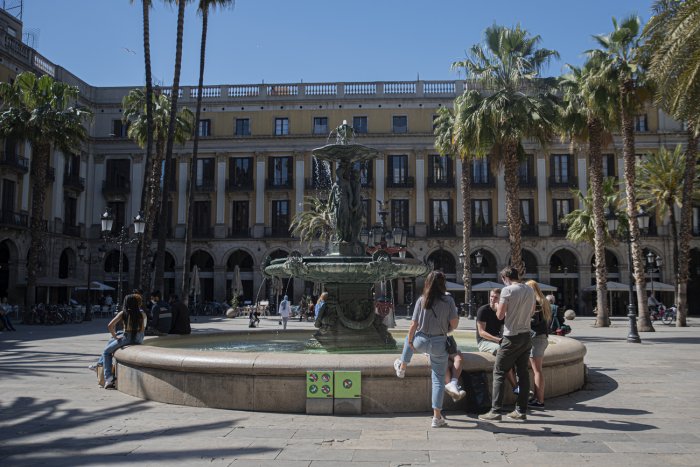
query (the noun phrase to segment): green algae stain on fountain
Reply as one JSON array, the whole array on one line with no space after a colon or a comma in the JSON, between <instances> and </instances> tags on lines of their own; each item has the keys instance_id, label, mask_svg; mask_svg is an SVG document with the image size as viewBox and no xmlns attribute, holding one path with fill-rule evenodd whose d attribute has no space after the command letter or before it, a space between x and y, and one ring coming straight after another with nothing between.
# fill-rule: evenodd
<instances>
[{"instance_id":1,"label":"green algae stain on fountain","mask_svg":"<svg viewBox=\"0 0 700 467\"><path fill-rule=\"evenodd\" d=\"M370 257L359 237L362 221L362 207L359 162L373 160L380 155L379 151L362 145L352 143L355 133L351 126L344 122L330 134L336 138L336 142L313 150L312 154L319 160L328 161L335 170L335 181L331 189L335 226L335 252L325 256L303 256L297 252L284 259L274 260L264 268L265 275L287 278L291 277L324 284L329 296L315 323L318 330L313 336L323 347L330 351L337 350L396 348L396 342L374 309L374 301L371 290L373 284L378 281L421 276L427 274L429 268L415 259L396 258L381 250Z\"/></svg>"}]
</instances>

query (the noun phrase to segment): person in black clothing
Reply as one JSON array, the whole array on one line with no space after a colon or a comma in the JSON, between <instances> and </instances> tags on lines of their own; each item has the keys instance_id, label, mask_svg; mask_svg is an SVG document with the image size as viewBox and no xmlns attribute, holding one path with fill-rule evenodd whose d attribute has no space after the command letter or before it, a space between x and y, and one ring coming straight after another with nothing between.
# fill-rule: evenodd
<instances>
[{"instance_id":1,"label":"person in black clothing","mask_svg":"<svg viewBox=\"0 0 700 467\"><path fill-rule=\"evenodd\" d=\"M151 313L152 320L149 326L159 334L166 334L171 330L172 316L169 304L161 299L160 291L156 290L151 293Z\"/></svg>"},{"instance_id":2,"label":"person in black clothing","mask_svg":"<svg viewBox=\"0 0 700 467\"><path fill-rule=\"evenodd\" d=\"M495 288L489 291L489 303L482 306L477 310L476 323L476 335L478 350L481 352L487 352L496 355L502 340L502 331L504 320L499 320L496 316L496 310L500 297L501 289ZM506 373L506 378L515 392L519 390L517 384L514 373L512 370Z\"/></svg>"},{"instance_id":3,"label":"person in black clothing","mask_svg":"<svg viewBox=\"0 0 700 467\"><path fill-rule=\"evenodd\" d=\"M190 324L188 307L182 302L176 294L171 294L169 298L171 317L171 326L169 330L169 334L178 334L183 335L192 333Z\"/></svg>"}]
</instances>

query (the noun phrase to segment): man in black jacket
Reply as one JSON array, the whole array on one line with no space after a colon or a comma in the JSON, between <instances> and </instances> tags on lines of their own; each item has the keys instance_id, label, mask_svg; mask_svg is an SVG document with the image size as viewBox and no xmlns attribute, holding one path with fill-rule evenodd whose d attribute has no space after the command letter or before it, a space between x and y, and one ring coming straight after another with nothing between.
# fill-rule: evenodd
<instances>
[{"instance_id":1,"label":"man in black jacket","mask_svg":"<svg viewBox=\"0 0 700 467\"><path fill-rule=\"evenodd\" d=\"M191 330L188 307L182 302L176 294L170 294L170 310L172 317L171 326L169 330L169 334L190 334Z\"/></svg>"}]
</instances>

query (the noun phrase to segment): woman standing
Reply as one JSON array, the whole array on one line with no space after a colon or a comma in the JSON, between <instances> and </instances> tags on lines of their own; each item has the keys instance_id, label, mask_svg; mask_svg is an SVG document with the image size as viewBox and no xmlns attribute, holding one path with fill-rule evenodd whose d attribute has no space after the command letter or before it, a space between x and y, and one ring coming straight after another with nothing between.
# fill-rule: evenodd
<instances>
[{"instance_id":1,"label":"woman standing","mask_svg":"<svg viewBox=\"0 0 700 467\"><path fill-rule=\"evenodd\" d=\"M104 350L101 358L104 369L105 389L115 389L115 379L112 373L112 362L114 351L127 345L134 345L141 344L144 339L144 333L147 319L146 315L142 310L142 296L135 294L130 294L125 297L124 302L124 306L120 312L112 319L108 325L108 329L112 338ZM124 330L116 333L116 326L123 321Z\"/></svg>"},{"instance_id":2,"label":"woman standing","mask_svg":"<svg viewBox=\"0 0 700 467\"><path fill-rule=\"evenodd\" d=\"M403 377L407 365L415 352L426 353L430 356L432 385L431 401L433 410L432 427L436 428L448 426L441 413L445 384L445 376L448 360L448 354L446 348L447 333L456 329L459 320L456 306L452 297L446 293L446 280L444 274L439 271L433 271L427 277L422 294L416 304L401 358L396 360L394 366L398 377Z\"/></svg>"},{"instance_id":3,"label":"woman standing","mask_svg":"<svg viewBox=\"0 0 700 467\"><path fill-rule=\"evenodd\" d=\"M536 296L535 311L531 319L532 345L530 353L530 363L533 371L534 379L534 396L529 399L527 406L537 408L544 408L544 394L545 382L542 369L544 353L548 345L548 332L552 315L550 302L545 298L536 281L530 280L525 283L534 290Z\"/></svg>"}]
</instances>

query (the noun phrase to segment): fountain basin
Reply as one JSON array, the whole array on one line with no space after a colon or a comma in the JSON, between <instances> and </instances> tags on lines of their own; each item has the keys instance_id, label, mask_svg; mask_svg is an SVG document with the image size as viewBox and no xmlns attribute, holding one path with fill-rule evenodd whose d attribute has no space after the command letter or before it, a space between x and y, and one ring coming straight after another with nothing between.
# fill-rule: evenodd
<instances>
[{"instance_id":1,"label":"fountain basin","mask_svg":"<svg viewBox=\"0 0 700 467\"><path fill-rule=\"evenodd\" d=\"M180 405L254 411L289 413L304 413L306 409L306 370L356 370L362 373L362 413L400 413L429 411L431 386L429 361L424 355L416 355L408 368L404 379L397 378L392 364L399 352L387 354L302 354L267 352L211 352L171 347L179 341L186 345L211 339L229 339L248 334L246 331L161 337L147 340L145 345L129 347L117 351L118 371L118 388L121 392L144 399ZM585 368L583 359L586 352L585 346L576 340L558 336L550 336L544 359L547 398L563 395L580 389L584 383ZM490 379L495 356L480 352L465 352L464 357L464 372L487 372ZM464 401L454 404L448 396L444 401L447 409L463 408ZM307 330L285 332L305 340L310 336ZM261 330L255 334L278 336L280 331ZM508 393L506 403L513 396Z\"/></svg>"}]
</instances>

